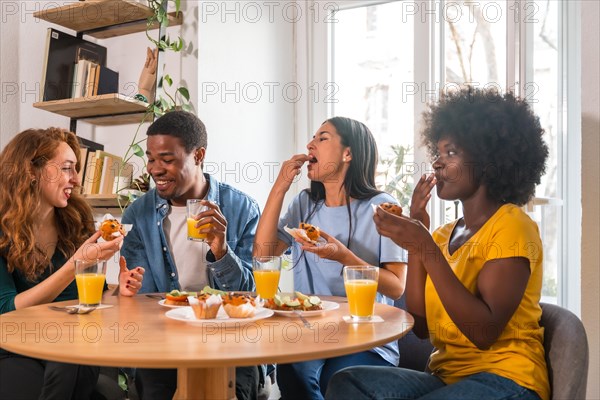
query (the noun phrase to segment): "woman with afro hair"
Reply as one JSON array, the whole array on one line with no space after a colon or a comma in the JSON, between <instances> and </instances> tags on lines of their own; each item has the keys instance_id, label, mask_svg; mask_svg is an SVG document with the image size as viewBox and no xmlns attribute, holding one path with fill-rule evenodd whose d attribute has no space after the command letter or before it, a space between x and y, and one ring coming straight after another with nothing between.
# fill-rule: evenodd
<instances>
[{"instance_id":1,"label":"woman with afro hair","mask_svg":"<svg viewBox=\"0 0 600 400\"><path fill-rule=\"evenodd\" d=\"M433 159L434 174L423 176L415 187L409 217L396 216L378 209L374 217L378 231L409 251L406 297L407 309L415 318L414 332L420 337L429 337L435 349L429 360L429 372L380 367L353 367L342 370L332 377L326 399L508 399L549 399L550 392L543 345L543 330L540 326L541 310L539 303L542 283L542 246L537 226L520 208L531 199L545 169L548 150L542 139L543 130L528 104L509 93L504 95L494 91L466 88L446 95L425 113L424 143ZM440 199L461 201L464 216L429 233L429 217L425 209L434 186Z\"/></svg>"}]
</instances>

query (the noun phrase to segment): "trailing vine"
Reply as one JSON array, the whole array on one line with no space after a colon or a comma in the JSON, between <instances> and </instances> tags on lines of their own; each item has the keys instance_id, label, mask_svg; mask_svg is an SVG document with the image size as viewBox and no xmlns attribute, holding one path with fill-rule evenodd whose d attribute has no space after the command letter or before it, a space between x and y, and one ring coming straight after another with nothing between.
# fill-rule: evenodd
<instances>
[{"instance_id":1,"label":"trailing vine","mask_svg":"<svg viewBox=\"0 0 600 400\"><path fill-rule=\"evenodd\" d=\"M143 118L135 132L123 158L121 169L134 157L139 157L143 163L143 173L130 184L128 188L117 188L117 192L130 189L127 194L127 200L122 204L120 196L118 202L121 209L137 198L139 194L131 193L131 190L145 192L150 188L150 175L145 171L146 167L145 152L141 145L145 142L146 138L139 139L138 135L143 124L152 121L170 111L179 110L192 111L192 107L189 101L190 97L188 89L184 86L173 87L173 80L169 74L162 74L156 85L155 100L149 104ZM169 26L169 18L168 7L169 3L174 4L175 16L180 14L180 0L148 0L148 6L154 13L147 19L146 28L146 37L159 52L170 51L179 52L183 49L184 41L179 35L174 41L167 34L156 39L151 36L151 31L158 25L161 29Z\"/></svg>"}]
</instances>

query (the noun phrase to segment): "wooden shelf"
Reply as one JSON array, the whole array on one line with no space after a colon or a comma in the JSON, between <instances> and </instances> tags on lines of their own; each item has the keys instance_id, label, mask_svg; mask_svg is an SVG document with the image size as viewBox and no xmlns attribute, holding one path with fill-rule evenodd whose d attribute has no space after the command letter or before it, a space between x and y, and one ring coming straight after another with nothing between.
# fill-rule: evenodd
<instances>
[{"instance_id":1,"label":"wooden shelf","mask_svg":"<svg viewBox=\"0 0 600 400\"><path fill-rule=\"evenodd\" d=\"M33 103L34 107L71 118L77 119L97 125L114 125L132 123L141 123L144 117L149 104L117 93L83 98L67 99Z\"/></svg>"},{"instance_id":2,"label":"wooden shelf","mask_svg":"<svg viewBox=\"0 0 600 400\"><path fill-rule=\"evenodd\" d=\"M109 195L84 195L85 198L89 205L94 208L125 208L129 201L127 196L120 195L114 194Z\"/></svg>"},{"instance_id":3,"label":"wooden shelf","mask_svg":"<svg viewBox=\"0 0 600 400\"><path fill-rule=\"evenodd\" d=\"M147 18L153 15L153 11L148 7L130 0L86 0L63 6L35 12L34 17L101 39L145 31ZM181 11L177 16L173 12L169 14L169 26L181 25L183 20ZM158 28L158 24L154 24L153 29Z\"/></svg>"}]
</instances>

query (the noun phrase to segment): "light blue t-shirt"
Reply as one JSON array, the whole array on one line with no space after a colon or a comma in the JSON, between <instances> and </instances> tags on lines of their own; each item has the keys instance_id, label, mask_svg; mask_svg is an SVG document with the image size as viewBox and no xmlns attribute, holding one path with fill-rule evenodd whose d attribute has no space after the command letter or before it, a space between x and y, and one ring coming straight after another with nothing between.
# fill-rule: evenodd
<instances>
[{"instance_id":1,"label":"light blue t-shirt","mask_svg":"<svg viewBox=\"0 0 600 400\"><path fill-rule=\"evenodd\" d=\"M349 204L352 217L351 236L350 232L350 219L347 206L329 207L322 202L314 203L307 192L303 191L293 200L284 216L278 222L278 238L292 247L294 282L294 289L302 292L320 295L346 296L342 273L343 265L335 261L321 258L314 254L302 251L299 244L285 231L283 227L297 228L300 222L306 222L315 225L344 244L356 255L371 265L379 266L388 262L407 262L407 252L388 238L380 236L377 231L373 219L373 209L371 204L378 205L384 202L396 202L390 194L383 193L366 200L354 200ZM399 358L396 340L382 347L372 349L390 363L397 365ZM377 293L377 302L393 305L393 300Z\"/></svg>"}]
</instances>

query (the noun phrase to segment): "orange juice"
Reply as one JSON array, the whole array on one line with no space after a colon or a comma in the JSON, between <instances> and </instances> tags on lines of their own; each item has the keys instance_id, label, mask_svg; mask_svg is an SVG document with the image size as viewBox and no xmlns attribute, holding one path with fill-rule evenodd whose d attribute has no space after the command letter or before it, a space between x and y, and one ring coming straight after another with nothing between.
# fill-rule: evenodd
<instances>
[{"instance_id":1,"label":"orange juice","mask_svg":"<svg viewBox=\"0 0 600 400\"><path fill-rule=\"evenodd\" d=\"M358 279L354 280L349 280L345 282L345 287L349 305L350 314L354 317L371 317L374 313L374 306L377 290L377 282L373 280L363 279Z\"/></svg>"},{"instance_id":2,"label":"orange juice","mask_svg":"<svg viewBox=\"0 0 600 400\"><path fill-rule=\"evenodd\" d=\"M253 272L255 280L256 288L258 294L261 298L266 299L270 299L274 297L277 292L280 275L280 270L254 270Z\"/></svg>"},{"instance_id":3,"label":"orange juice","mask_svg":"<svg viewBox=\"0 0 600 400\"><path fill-rule=\"evenodd\" d=\"M103 292L105 278L105 274L89 273L84 273L75 275L78 292L79 303L82 305L96 305L100 304Z\"/></svg>"},{"instance_id":4,"label":"orange juice","mask_svg":"<svg viewBox=\"0 0 600 400\"><path fill-rule=\"evenodd\" d=\"M199 231L200 229L204 229L210 227L210 224L206 224L201 226L198 228L195 227L197 220L196 220L192 218L187 218L188 239L193 240L205 240L208 234L204 233L200 233Z\"/></svg>"}]
</instances>

